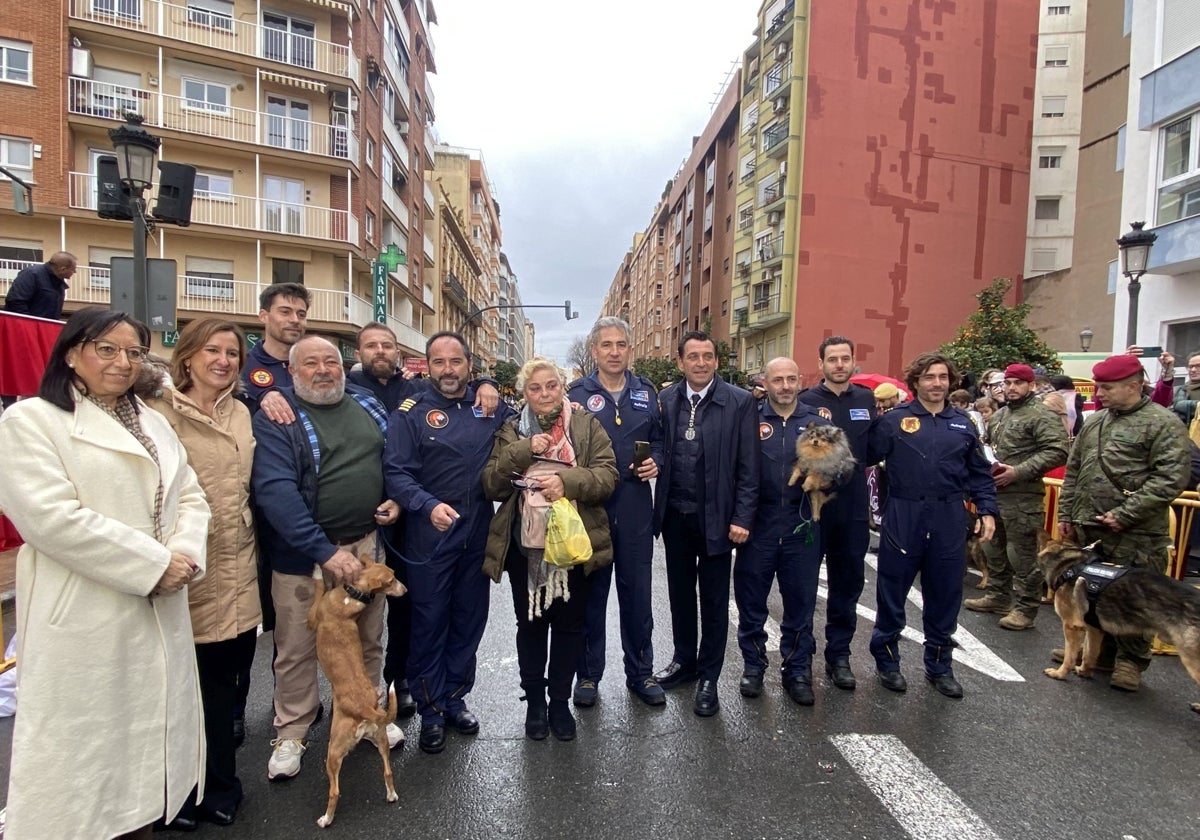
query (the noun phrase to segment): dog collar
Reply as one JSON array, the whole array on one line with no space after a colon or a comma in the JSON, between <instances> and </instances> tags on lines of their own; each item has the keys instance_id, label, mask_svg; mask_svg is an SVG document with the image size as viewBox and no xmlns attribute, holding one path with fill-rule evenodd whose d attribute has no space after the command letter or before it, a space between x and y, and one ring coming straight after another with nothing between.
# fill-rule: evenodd
<instances>
[{"instance_id":1,"label":"dog collar","mask_svg":"<svg viewBox=\"0 0 1200 840\"><path fill-rule=\"evenodd\" d=\"M364 592L356 588L350 584L343 584L344 591L352 598L366 605L370 605L373 601L374 597L374 593Z\"/></svg>"}]
</instances>

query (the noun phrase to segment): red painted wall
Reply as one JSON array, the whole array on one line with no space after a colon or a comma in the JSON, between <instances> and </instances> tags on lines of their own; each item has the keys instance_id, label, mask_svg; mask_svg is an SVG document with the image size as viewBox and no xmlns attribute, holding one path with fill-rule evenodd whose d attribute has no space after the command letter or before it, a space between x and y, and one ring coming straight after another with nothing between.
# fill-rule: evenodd
<instances>
[{"instance_id":1,"label":"red painted wall","mask_svg":"<svg viewBox=\"0 0 1200 840\"><path fill-rule=\"evenodd\" d=\"M1023 268L1039 0L847 0L811 4L810 58L798 258L795 352L805 373L814 373L816 348L823 336L838 333L855 339L862 370L897 375L914 356L952 338L958 325L977 305L973 295L995 276L1008 276L1018 283Z\"/></svg>"}]
</instances>

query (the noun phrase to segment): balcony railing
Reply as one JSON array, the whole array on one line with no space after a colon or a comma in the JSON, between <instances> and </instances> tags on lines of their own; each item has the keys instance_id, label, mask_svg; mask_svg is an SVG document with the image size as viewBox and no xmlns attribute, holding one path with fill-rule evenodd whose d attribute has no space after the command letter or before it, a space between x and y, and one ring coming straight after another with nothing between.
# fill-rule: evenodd
<instances>
[{"instance_id":1,"label":"balcony railing","mask_svg":"<svg viewBox=\"0 0 1200 840\"><path fill-rule=\"evenodd\" d=\"M445 286L452 296L464 309L468 307L468 299L466 289L459 280L452 272L445 276L444 280Z\"/></svg>"},{"instance_id":2,"label":"balcony railing","mask_svg":"<svg viewBox=\"0 0 1200 840\"><path fill-rule=\"evenodd\" d=\"M272 61L300 70L307 70L359 80L359 60L349 46L321 40L296 31L287 31L274 25L242 20L170 0L70 0L70 17L143 34L160 36L189 43L202 49L236 53L241 56Z\"/></svg>"},{"instance_id":3,"label":"balcony railing","mask_svg":"<svg viewBox=\"0 0 1200 840\"><path fill-rule=\"evenodd\" d=\"M423 198L426 214L426 218L433 220L436 208L436 204L433 191L428 181L423 181Z\"/></svg>"},{"instance_id":4,"label":"balcony railing","mask_svg":"<svg viewBox=\"0 0 1200 840\"><path fill-rule=\"evenodd\" d=\"M430 265L434 265L434 257L435 259L433 242L428 234L423 234L423 252Z\"/></svg>"},{"instance_id":5,"label":"balcony railing","mask_svg":"<svg viewBox=\"0 0 1200 840\"><path fill-rule=\"evenodd\" d=\"M787 126L777 124L763 134L762 148L765 152L788 138L788 133Z\"/></svg>"},{"instance_id":6,"label":"balcony railing","mask_svg":"<svg viewBox=\"0 0 1200 840\"><path fill-rule=\"evenodd\" d=\"M784 196L783 186L777 183L763 188L760 193L759 207L764 207L773 203Z\"/></svg>"},{"instance_id":7,"label":"balcony railing","mask_svg":"<svg viewBox=\"0 0 1200 840\"><path fill-rule=\"evenodd\" d=\"M231 106L215 106L209 103L151 91L114 85L72 76L69 80L69 113L123 122L123 112L132 111L142 116L146 126L163 128L240 143L254 144L358 162L358 141L346 126L332 125Z\"/></svg>"},{"instance_id":8,"label":"balcony railing","mask_svg":"<svg viewBox=\"0 0 1200 840\"><path fill-rule=\"evenodd\" d=\"M786 82L790 81L791 67L790 63L775 65L767 74L764 85L764 93L769 96Z\"/></svg>"},{"instance_id":9,"label":"balcony railing","mask_svg":"<svg viewBox=\"0 0 1200 840\"><path fill-rule=\"evenodd\" d=\"M191 223L354 243L358 242L358 219L345 210L239 195L219 193L199 193L194 196L191 211ZM97 180L95 174L71 172L69 204L75 209L95 210L97 206ZM155 197L152 193L146 204L152 207Z\"/></svg>"},{"instance_id":10,"label":"balcony railing","mask_svg":"<svg viewBox=\"0 0 1200 840\"><path fill-rule=\"evenodd\" d=\"M388 324L396 334L399 343L411 349L423 351L428 337L413 327L400 321L392 316L388 316Z\"/></svg>"}]
</instances>

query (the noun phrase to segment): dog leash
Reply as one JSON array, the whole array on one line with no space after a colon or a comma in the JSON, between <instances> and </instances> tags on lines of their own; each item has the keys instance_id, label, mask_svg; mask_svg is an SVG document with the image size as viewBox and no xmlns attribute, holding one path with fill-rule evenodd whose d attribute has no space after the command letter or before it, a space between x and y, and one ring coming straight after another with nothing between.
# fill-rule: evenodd
<instances>
[{"instance_id":1,"label":"dog leash","mask_svg":"<svg viewBox=\"0 0 1200 840\"><path fill-rule=\"evenodd\" d=\"M384 562L384 547L390 550L407 565L414 566L430 565L432 558L439 553L453 533L454 527L461 519L455 519L433 548L428 559L421 561L413 561L397 549L387 538L384 533L386 526L377 526L376 553L375 559L377 563Z\"/></svg>"}]
</instances>

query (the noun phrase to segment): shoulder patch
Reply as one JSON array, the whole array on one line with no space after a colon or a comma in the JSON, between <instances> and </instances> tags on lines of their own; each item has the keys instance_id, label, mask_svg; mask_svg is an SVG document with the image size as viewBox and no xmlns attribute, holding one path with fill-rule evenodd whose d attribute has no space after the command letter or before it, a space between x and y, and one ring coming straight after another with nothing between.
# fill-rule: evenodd
<instances>
[{"instance_id":1,"label":"shoulder patch","mask_svg":"<svg viewBox=\"0 0 1200 840\"><path fill-rule=\"evenodd\" d=\"M820 417L828 421L832 421L832 413L829 408L822 406L817 409L817 412Z\"/></svg>"},{"instance_id":2,"label":"shoulder patch","mask_svg":"<svg viewBox=\"0 0 1200 840\"><path fill-rule=\"evenodd\" d=\"M902 418L900 421L900 427L903 432L910 433L915 433L921 428L920 419L914 416L908 416Z\"/></svg>"},{"instance_id":3,"label":"shoulder patch","mask_svg":"<svg viewBox=\"0 0 1200 840\"><path fill-rule=\"evenodd\" d=\"M759 425L759 432L760 440L766 440L772 437L774 430L773 426L768 422L763 421Z\"/></svg>"},{"instance_id":4,"label":"shoulder patch","mask_svg":"<svg viewBox=\"0 0 1200 840\"><path fill-rule=\"evenodd\" d=\"M449 423L449 417L445 412L439 409L432 409L426 415L426 421L429 426L436 429L441 429L446 427Z\"/></svg>"},{"instance_id":5,"label":"shoulder patch","mask_svg":"<svg viewBox=\"0 0 1200 840\"><path fill-rule=\"evenodd\" d=\"M249 377L252 383L260 387L267 387L273 384L274 378L270 371L263 368L257 368L250 372Z\"/></svg>"}]
</instances>

